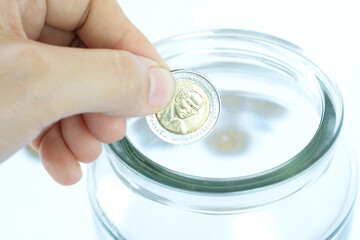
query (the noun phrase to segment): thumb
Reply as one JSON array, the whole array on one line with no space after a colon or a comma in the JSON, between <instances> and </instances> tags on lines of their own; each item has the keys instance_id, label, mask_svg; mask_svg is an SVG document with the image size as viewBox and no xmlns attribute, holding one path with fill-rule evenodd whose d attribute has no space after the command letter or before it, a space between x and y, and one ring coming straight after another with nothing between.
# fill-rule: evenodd
<instances>
[{"instance_id":1,"label":"thumb","mask_svg":"<svg viewBox=\"0 0 360 240\"><path fill-rule=\"evenodd\" d=\"M41 67L40 76L37 77L36 82L44 87L38 95L42 101L42 105L48 105L40 109L47 111L38 114L49 114L48 109L53 109L53 121L68 116L80 113L89 112L101 112L109 115L126 117L143 116L157 112L169 104L175 90L175 82L169 70L160 67L158 63L150 59L132 54L126 51L102 49L79 49L58 47L39 44L39 53L40 57L34 59Z\"/></svg>"},{"instance_id":2,"label":"thumb","mask_svg":"<svg viewBox=\"0 0 360 240\"><path fill-rule=\"evenodd\" d=\"M30 41L7 41L3 40L1 44L0 64L1 68L0 75L0 114L1 118L0 125L2 140L0 138L0 160L5 159L17 150L35 138L46 127L59 120L76 114L90 112L104 113L108 115L126 117L148 115L159 111L171 101L175 86L174 80L169 71L161 67L155 62L144 57L137 56L125 51L100 49L80 49L52 46Z\"/></svg>"}]
</instances>

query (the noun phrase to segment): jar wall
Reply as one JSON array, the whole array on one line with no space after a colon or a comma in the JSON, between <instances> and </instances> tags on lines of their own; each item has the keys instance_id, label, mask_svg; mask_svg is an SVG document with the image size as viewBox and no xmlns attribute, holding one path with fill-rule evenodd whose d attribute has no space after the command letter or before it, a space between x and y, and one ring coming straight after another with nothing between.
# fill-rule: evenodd
<instances>
[{"instance_id":1,"label":"jar wall","mask_svg":"<svg viewBox=\"0 0 360 240\"><path fill-rule=\"evenodd\" d=\"M97 224L102 230L100 239L106 236L110 239L196 239L311 239L333 239L338 239L346 233L347 220L350 215L356 192L356 161L348 150L344 141L340 139L336 152L321 176L286 198L264 205L242 210L232 214L208 214L195 212L173 206L171 202L165 204L146 197L146 193L142 192L125 179L119 179L109 161L118 161L113 155L110 160L104 156L89 167L89 194L97 220Z\"/></svg>"},{"instance_id":2,"label":"jar wall","mask_svg":"<svg viewBox=\"0 0 360 240\"><path fill-rule=\"evenodd\" d=\"M162 142L153 135L142 118L129 119L127 138L106 147L107 157L103 156L89 166L89 194L100 231L110 239L278 239L344 239L357 189L357 169L355 157L341 133L343 114L341 96L335 84L295 46L282 40L263 34L233 30L219 30L176 37L157 44L159 51L172 68L188 68L199 71L211 79L220 92L223 110L216 128L207 138L198 143L187 146L173 146Z\"/></svg>"}]
</instances>

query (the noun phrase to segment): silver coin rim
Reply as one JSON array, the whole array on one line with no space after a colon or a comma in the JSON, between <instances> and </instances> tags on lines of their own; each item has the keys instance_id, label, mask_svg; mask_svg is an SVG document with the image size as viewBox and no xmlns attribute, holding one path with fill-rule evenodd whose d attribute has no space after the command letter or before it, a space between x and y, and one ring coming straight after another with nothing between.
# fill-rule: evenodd
<instances>
[{"instance_id":1,"label":"silver coin rim","mask_svg":"<svg viewBox=\"0 0 360 240\"><path fill-rule=\"evenodd\" d=\"M156 114L150 115L146 117L147 124L153 133L162 140L169 143L183 145L192 143L197 141L207 136L215 127L219 119L221 108L221 103L220 96L213 83L208 79L202 75L196 72L189 70L178 69L170 71L174 77L175 81L187 80L194 83L199 85L206 93L208 95L210 108L208 117L204 124L198 129L193 132L184 135L180 134L173 133L164 128L157 119ZM182 76L187 74L191 75L187 78ZM197 81L193 79L199 79Z\"/></svg>"}]
</instances>

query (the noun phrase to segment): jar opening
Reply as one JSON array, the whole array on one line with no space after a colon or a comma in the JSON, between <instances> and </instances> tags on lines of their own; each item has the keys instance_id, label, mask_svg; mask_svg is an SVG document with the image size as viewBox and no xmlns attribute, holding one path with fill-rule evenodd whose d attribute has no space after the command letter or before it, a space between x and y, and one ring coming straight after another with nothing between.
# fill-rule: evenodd
<instances>
[{"instance_id":1,"label":"jar opening","mask_svg":"<svg viewBox=\"0 0 360 240\"><path fill-rule=\"evenodd\" d=\"M118 162L112 164L124 164L133 171L156 182L185 190L204 192L232 192L253 189L277 183L286 180L303 172L322 159L334 143L342 125L343 112L341 97L336 87L319 68L303 55L302 50L292 44L271 36L254 32L235 30L215 30L169 38L156 44L159 52L173 69L180 68L190 69L201 73L212 81L220 93L222 104L222 111L218 125L207 138L191 145L179 146L169 144L161 141L149 130L144 118L129 119L127 136L120 141L109 145L110 151L118 157Z\"/></svg>"}]
</instances>

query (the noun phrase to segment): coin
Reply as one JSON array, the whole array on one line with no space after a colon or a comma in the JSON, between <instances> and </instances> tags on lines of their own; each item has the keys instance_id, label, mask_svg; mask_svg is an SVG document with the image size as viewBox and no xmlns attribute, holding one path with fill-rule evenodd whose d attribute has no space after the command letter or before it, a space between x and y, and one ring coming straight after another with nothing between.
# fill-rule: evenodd
<instances>
[{"instance_id":1,"label":"coin","mask_svg":"<svg viewBox=\"0 0 360 240\"><path fill-rule=\"evenodd\" d=\"M174 97L171 103L163 110L155 114L146 117L146 120L150 128L155 135L166 142L174 144L187 144L192 143L201 139L208 135L214 128L218 120L220 113L220 97L214 85L206 78L200 74L189 70L173 70L172 73L176 83L176 88Z\"/></svg>"}]
</instances>

